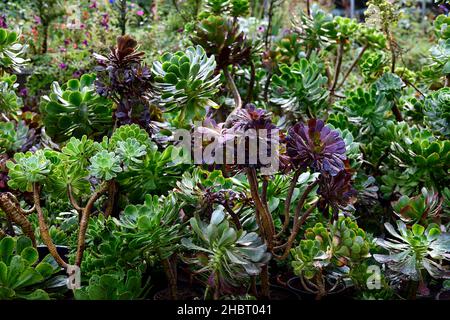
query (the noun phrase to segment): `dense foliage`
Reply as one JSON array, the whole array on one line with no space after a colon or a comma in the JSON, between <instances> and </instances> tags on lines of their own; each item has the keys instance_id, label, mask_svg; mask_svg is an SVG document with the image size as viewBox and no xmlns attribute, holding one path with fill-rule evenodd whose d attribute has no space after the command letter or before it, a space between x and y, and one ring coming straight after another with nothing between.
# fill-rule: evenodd
<instances>
[{"instance_id":1,"label":"dense foliage","mask_svg":"<svg viewBox=\"0 0 450 320\"><path fill-rule=\"evenodd\" d=\"M0 1L0 299L80 299L84 300L149 299L263 299L277 296L277 289L286 291L294 297L323 299L330 295L355 299L401 299L434 298L449 289L450 258L450 5L442 1L422 13L408 1L368 0L366 9L354 18L328 1L237 0L113 1L87 0L73 1Z\"/></svg>"}]
</instances>

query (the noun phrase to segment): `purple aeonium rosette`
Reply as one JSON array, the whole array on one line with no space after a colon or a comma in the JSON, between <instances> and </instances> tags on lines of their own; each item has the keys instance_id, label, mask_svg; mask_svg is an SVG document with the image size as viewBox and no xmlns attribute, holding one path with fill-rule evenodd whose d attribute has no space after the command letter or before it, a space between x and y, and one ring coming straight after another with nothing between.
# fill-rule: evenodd
<instances>
[{"instance_id":1,"label":"purple aeonium rosette","mask_svg":"<svg viewBox=\"0 0 450 320\"><path fill-rule=\"evenodd\" d=\"M323 214L328 215L331 208L331 213L335 220L337 219L337 215L340 210L346 211L356 200L357 192L352 187L352 173L345 169L333 176L323 172L319 177L319 187L317 193L319 196L318 208Z\"/></svg>"},{"instance_id":2,"label":"purple aeonium rosette","mask_svg":"<svg viewBox=\"0 0 450 320\"><path fill-rule=\"evenodd\" d=\"M287 153L295 167L300 168L310 168L315 171L327 173L333 176L344 169L344 161L347 159L345 154L346 150L345 143L337 131L333 130L326 126L322 120L314 119L310 119L307 124L299 123L295 125L289 130L286 138L287 146Z\"/></svg>"}]
</instances>

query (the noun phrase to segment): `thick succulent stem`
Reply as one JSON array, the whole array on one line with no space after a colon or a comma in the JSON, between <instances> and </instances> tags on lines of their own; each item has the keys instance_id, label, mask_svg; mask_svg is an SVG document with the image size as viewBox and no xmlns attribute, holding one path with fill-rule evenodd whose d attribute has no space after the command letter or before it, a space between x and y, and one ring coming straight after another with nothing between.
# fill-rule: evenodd
<instances>
[{"instance_id":1,"label":"thick succulent stem","mask_svg":"<svg viewBox=\"0 0 450 320\"><path fill-rule=\"evenodd\" d=\"M29 237L32 242L33 246L36 247L36 240L32 224L29 222L19 204L13 195L8 192L0 193L0 209L5 212L7 219L16 224L20 227L25 235Z\"/></svg>"},{"instance_id":2,"label":"thick succulent stem","mask_svg":"<svg viewBox=\"0 0 450 320\"><path fill-rule=\"evenodd\" d=\"M247 168L247 178L249 182L252 199L254 200L256 208L256 212L259 217L259 219L264 235L267 244L270 251L273 246L274 226L273 220L271 214L267 211L266 206L262 202L258 192L258 183L256 174L256 170L253 168Z\"/></svg>"},{"instance_id":3,"label":"thick succulent stem","mask_svg":"<svg viewBox=\"0 0 450 320\"><path fill-rule=\"evenodd\" d=\"M390 29L386 28L385 31L389 44L389 49L391 53L391 72L395 74L396 60L395 44L393 36L389 30Z\"/></svg>"},{"instance_id":4,"label":"thick succulent stem","mask_svg":"<svg viewBox=\"0 0 450 320\"><path fill-rule=\"evenodd\" d=\"M268 265L265 265L261 267L261 272L260 276L261 284L261 296L266 299L270 299L270 285L269 276Z\"/></svg>"},{"instance_id":5,"label":"thick succulent stem","mask_svg":"<svg viewBox=\"0 0 450 320\"><path fill-rule=\"evenodd\" d=\"M42 44L41 53L44 54L47 52L48 48L48 33L49 25L47 24L43 24L43 37Z\"/></svg>"},{"instance_id":6,"label":"thick succulent stem","mask_svg":"<svg viewBox=\"0 0 450 320\"><path fill-rule=\"evenodd\" d=\"M57 250L51 238L49 233L47 224L46 224L42 209L40 205L40 197L39 186L36 182L33 185L33 197L34 203L38 216L39 225L41 237L44 243L47 247L50 253L59 265L64 268L67 268L67 263L62 259Z\"/></svg>"},{"instance_id":7,"label":"thick succulent stem","mask_svg":"<svg viewBox=\"0 0 450 320\"><path fill-rule=\"evenodd\" d=\"M220 277L218 272L215 272L214 275L214 290L213 299L215 300L219 300L220 296Z\"/></svg>"},{"instance_id":8,"label":"thick succulent stem","mask_svg":"<svg viewBox=\"0 0 450 320\"><path fill-rule=\"evenodd\" d=\"M399 109L395 100L394 100L392 104L392 111L397 121L399 122L403 121L403 118L401 113Z\"/></svg>"},{"instance_id":9,"label":"thick succulent stem","mask_svg":"<svg viewBox=\"0 0 450 320\"><path fill-rule=\"evenodd\" d=\"M71 204L74 208L76 211L81 212L83 208L81 207L80 207L73 194L71 185L69 183L67 190L68 197Z\"/></svg>"},{"instance_id":10,"label":"thick succulent stem","mask_svg":"<svg viewBox=\"0 0 450 320\"><path fill-rule=\"evenodd\" d=\"M108 199L106 205L105 213L105 217L108 217L112 215L115 210L116 205L118 198L118 185L115 181L111 181L108 186Z\"/></svg>"},{"instance_id":11,"label":"thick succulent stem","mask_svg":"<svg viewBox=\"0 0 450 320\"><path fill-rule=\"evenodd\" d=\"M102 194L106 192L108 188L108 183L103 183L97 191L91 196L86 205L83 209L80 224L78 238L78 244L76 256L76 265L81 267L81 264L85 247L85 237L86 233L91 212L93 208L94 204Z\"/></svg>"},{"instance_id":12,"label":"thick succulent stem","mask_svg":"<svg viewBox=\"0 0 450 320\"><path fill-rule=\"evenodd\" d=\"M175 275L174 274L170 259L166 258L167 259L162 259L162 263L168 282L168 287L171 299L176 300L177 300L177 280Z\"/></svg>"}]
</instances>

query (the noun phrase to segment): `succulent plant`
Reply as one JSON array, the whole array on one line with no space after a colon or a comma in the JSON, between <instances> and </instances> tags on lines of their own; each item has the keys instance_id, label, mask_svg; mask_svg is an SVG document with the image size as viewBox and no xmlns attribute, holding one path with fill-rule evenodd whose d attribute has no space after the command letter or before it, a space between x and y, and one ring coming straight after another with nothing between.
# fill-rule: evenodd
<instances>
[{"instance_id":1,"label":"succulent plant","mask_svg":"<svg viewBox=\"0 0 450 320\"><path fill-rule=\"evenodd\" d=\"M195 47L189 47L185 52L169 53L164 54L159 61L154 62L152 70L156 82L155 86L160 95L159 103L164 107L166 112L176 111L180 111L180 118L182 122L185 118L201 120L205 115L208 107L216 108L219 106L211 99L217 91L217 83L220 76L214 74L216 63L213 56L208 57L204 50L200 45Z\"/></svg>"},{"instance_id":2,"label":"succulent plant","mask_svg":"<svg viewBox=\"0 0 450 320\"><path fill-rule=\"evenodd\" d=\"M386 61L385 54L381 51L368 51L363 54L362 58L358 61L358 65L364 78L367 82L371 82L376 80L382 75Z\"/></svg>"},{"instance_id":3,"label":"succulent plant","mask_svg":"<svg viewBox=\"0 0 450 320\"><path fill-rule=\"evenodd\" d=\"M384 73L382 77L377 80L375 84L378 91L378 92L386 97L391 99L397 97L401 94L401 90L406 86L405 84L400 77L395 74L387 72L388 73Z\"/></svg>"},{"instance_id":4,"label":"succulent plant","mask_svg":"<svg viewBox=\"0 0 450 320\"><path fill-rule=\"evenodd\" d=\"M312 6L310 15L301 12L300 16L294 22L294 29L300 36L302 38L308 52L312 52L313 48L326 47L334 43L338 32L335 29L335 25L333 21L333 16L319 8L319 6Z\"/></svg>"},{"instance_id":5,"label":"succulent plant","mask_svg":"<svg viewBox=\"0 0 450 320\"><path fill-rule=\"evenodd\" d=\"M425 120L426 123L433 131L438 133L447 138L450 138L450 88L446 87L447 88L442 88L429 94L425 100L424 106Z\"/></svg>"},{"instance_id":6,"label":"succulent plant","mask_svg":"<svg viewBox=\"0 0 450 320\"><path fill-rule=\"evenodd\" d=\"M120 270L136 270L145 269L145 259L140 248L133 250L129 247L124 238L119 234L120 228L114 220L110 217L106 218L101 214L97 217L89 219L89 226L86 235L86 249L84 253L84 258L81 265L83 272L83 279L87 279L95 275L102 276L100 275L114 273Z\"/></svg>"},{"instance_id":7,"label":"succulent plant","mask_svg":"<svg viewBox=\"0 0 450 320\"><path fill-rule=\"evenodd\" d=\"M8 182L9 186L14 189L31 192L33 183L38 183L44 181L49 173L50 172L51 164L44 154L43 150L39 150L34 153L29 152L23 153L16 153L14 156L14 162L10 160L6 164L9 171L10 180Z\"/></svg>"},{"instance_id":8,"label":"succulent plant","mask_svg":"<svg viewBox=\"0 0 450 320\"><path fill-rule=\"evenodd\" d=\"M146 286L142 284L143 276L139 271L133 270L124 271L120 270L109 274L97 275L93 275L89 280L89 284L83 288L75 290L74 294L76 300L129 300L142 299L146 289Z\"/></svg>"},{"instance_id":9,"label":"succulent plant","mask_svg":"<svg viewBox=\"0 0 450 320\"><path fill-rule=\"evenodd\" d=\"M225 178L220 170L215 170L211 172L197 168L196 168L191 172L187 171L183 175L180 181L177 181L174 191L178 199L180 199L184 211L188 211L187 207L193 207L195 211L201 213L211 211L207 213L212 213L212 205L220 200L220 194L225 191L232 188L233 184L230 178Z\"/></svg>"},{"instance_id":10,"label":"succulent plant","mask_svg":"<svg viewBox=\"0 0 450 320\"><path fill-rule=\"evenodd\" d=\"M448 39L439 41L438 44L430 48L430 53L432 61L431 68L436 72L441 75L446 75L450 74L450 38Z\"/></svg>"},{"instance_id":11,"label":"succulent plant","mask_svg":"<svg viewBox=\"0 0 450 320\"><path fill-rule=\"evenodd\" d=\"M346 92L346 99L340 101L340 104L345 110L348 115L348 121L354 125L354 132L358 137L364 141L370 140L373 135L378 133L379 131L391 117L390 106L383 95L379 94L375 85L372 85L368 91L366 91L360 87L352 91Z\"/></svg>"},{"instance_id":12,"label":"succulent plant","mask_svg":"<svg viewBox=\"0 0 450 320\"><path fill-rule=\"evenodd\" d=\"M268 55L272 54L276 56L273 57L278 63L278 61L283 64L290 65L299 60L301 56L303 49L303 45L300 38L299 34L294 32L290 32L274 43L276 50L272 53L269 52L265 54Z\"/></svg>"},{"instance_id":13,"label":"succulent plant","mask_svg":"<svg viewBox=\"0 0 450 320\"><path fill-rule=\"evenodd\" d=\"M293 115L296 120L301 119L302 115L307 114L311 117L317 116L326 105L326 100L328 96L326 85L328 81L326 76L322 75L323 70L318 64L302 58L300 61L293 64L291 66L285 65L280 65L280 74L273 75L272 82L272 95L271 102L278 105L287 112Z\"/></svg>"},{"instance_id":14,"label":"succulent plant","mask_svg":"<svg viewBox=\"0 0 450 320\"><path fill-rule=\"evenodd\" d=\"M442 39L446 39L450 38L450 19L447 15L442 14L438 16L437 16L434 21L434 27L435 33L437 37Z\"/></svg>"},{"instance_id":15,"label":"succulent plant","mask_svg":"<svg viewBox=\"0 0 450 320\"><path fill-rule=\"evenodd\" d=\"M396 215L403 221L407 223L418 223L426 225L428 219L433 218L438 218L442 209L442 200L439 196L439 194L432 191L428 191L426 188L422 188L421 194L413 197L409 197L405 195L401 196L398 200L392 203L392 207Z\"/></svg>"},{"instance_id":16,"label":"succulent plant","mask_svg":"<svg viewBox=\"0 0 450 320\"><path fill-rule=\"evenodd\" d=\"M185 259L199 267L201 272L207 274L209 286L214 288L215 296L228 286L235 286L240 281L247 279L249 275L259 275L262 266L268 262L271 256L267 251L267 247L255 232L248 233L242 230L236 231L229 223L225 216L223 209L219 207L213 212L209 224L202 221L197 217L191 218L190 222L192 230L194 234L193 238L183 238L181 243L184 247L197 253L196 257Z\"/></svg>"},{"instance_id":17,"label":"succulent plant","mask_svg":"<svg viewBox=\"0 0 450 320\"><path fill-rule=\"evenodd\" d=\"M135 123L151 133L152 129L149 125L154 118L152 117L150 100L153 95L153 91L151 81L151 73L149 69L143 62L144 52L138 51L138 42L131 37L127 35L118 37L116 46L111 47L108 57L97 54L93 54L99 64L97 68L97 79L95 82L96 90L101 96L110 98L117 104L117 108L114 114L117 124L121 125Z\"/></svg>"},{"instance_id":18,"label":"succulent plant","mask_svg":"<svg viewBox=\"0 0 450 320\"><path fill-rule=\"evenodd\" d=\"M91 175L99 179L110 180L116 177L118 173L122 172L122 169L120 165L120 157L113 152L109 152L106 150L102 150L94 155L90 160L91 164L89 168Z\"/></svg>"},{"instance_id":19,"label":"succulent plant","mask_svg":"<svg viewBox=\"0 0 450 320\"><path fill-rule=\"evenodd\" d=\"M73 136L80 138L84 135L91 137L98 137L107 133L110 129L112 122L112 105L109 100L100 96L95 93L94 82L96 77L95 74L85 74L79 79L74 79L70 80L62 87L55 81L52 86L52 93L48 96L43 97L40 109L43 115L43 121L48 135L58 142L66 140Z\"/></svg>"},{"instance_id":20,"label":"succulent plant","mask_svg":"<svg viewBox=\"0 0 450 320\"><path fill-rule=\"evenodd\" d=\"M115 219L115 223L121 228L117 233L131 250L141 252L142 257L148 257L153 259L151 263L167 259L178 249L180 239L183 235L182 230L183 226L179 218L179 207L175 197L171 194L165 197L146 195L144 204L140 205L127 205L119 219ZM156 260L151 257L155 256Z\"/></svg>"},{"instance_id":21,"label":"succulent plant","mask_svg":"<svg viewBox=\"0 0 450 320\"><path fill-rule=\"evenodd\" d=\"M230 12L231 16L236 17L242 17L248 15L250 5L249 0L231 0L231 10Z\"/></svg>"},{"instance_id":22,"label":"succulent plant","mask_svg":"<svg viewBox=\"0 0 450 320\"><path fill-rule=\"evenodd\" d=\"M352 268L361 264L370 256L369 251L370 246L365 233L352 219L343 217L326 226L321 223L316 223L313 227L309 228L305 231L305 240L301 240L299 245L290 251L293 258L291 263L295 274L299 276L303 286L307 291L317 294L316 300L320 298L336 288L337 284L341 282L344 275L342 272L337 272L339 268L344 266ZM334 284L330 281L334 272ZM329 278L325 278L328 274Z\"/></svg>"},{"instance_id":23,"label":"succulent plant","mask_svg":"<svg viewBox=\"0 0 450 320\"><path fill-rule=\"evenodd\" d=\"M351 184L352 174L344 170L343 170L333 176L326 174L321 174L319 177L319 188L316 193L320 196L318 206L324 215L333 217L337 219L339 211L340 210L348 211L349 207L351 208L356 199L357 192L353 189Z\"/></svg>"},{"instance_id":24,"label":"succulent plant","mask_svg":"<svg viewBox=\"0 0 450 320\"><path fill-rule=\"evenodd\" d=\"M293 259L291 263L293 270L296 275L305 277L307 279L313 279L320 272L326 267L330 264L330 254L326 252L327 248L324 248L322 243L318 240L312 239L308 239L304 240L301 240L298 246L290 250Z\"/></svg>"},{"instance_id":25,"label":"succulent plant","mask_svg":"<svg viewBox=\"0 0 450 320\"><path fill-rule=\"evenodd\" d=\"M111 136L109 142L109 146L111 150L115 149L119 142L123 142L129 139L135 139L139 144L144 145L150 145L151 143L148 133L144 129L140 128L137 124L133 124L129 125L124 125L116 129Z\"/></svg>"},{"instance_id":26,"label":"succulent plant","mask_svg":"<svg viewBox=\"0 0 450 320\"><path fill-rule=\"evenodd\" d=\"M33 129L30 130L22 120L16 124L12 121L10 122L0 122L0 153L11 153L19 151L26 151L31 145L33 141L35 130Z\"/></svg>"},{"instance_id":27,"label":"succulent plant","mask_svg":"<svg viewBox=\"0 0 450 320\"><path fill-rule=\"evenodd\" d=\"M344 169L344 160L346 160L345 150L345 143L339 135L337 131L332 130L324 124L323 120L310 119L307 124L299 123L294 126L290 129L286 138L287 146L287 153L295 166L305 168L310 167L313 171L326 172L333 176L337 174Z\"/></svg>"},{"instance_id":28,"label":"succulent plant","mask_svg":"<svg viewBox=\"0 0 450 320\"><path fill-rule=\"evenodd\" d=\"M339 217L340 218L327 226L325 226L321 223L317 223L314 227L308 228L305 232L305 238L308 240L314 240L319 241L322 248L327 248L329 251L330 260L335 266L350 265L357 264L370 256L369 253L370 245L364 230L358 227L357 223L350 218Z\"/></svg>"},{"instance_id":29,"label":"succulent plant","mask_svg":"<svg viewBox=\"0 0 450 320\"><path fill-rule=\"evenodd\" d=\"M53 259L48 255L43 260L38 263L38 252L32 245L30 239L26 237L12 238L8 236L0 240L0 299L5 300L17 299L38 300L49 300L50 298L48 293L41 288L45 288L45 281L50 279L59 269ZM39 284L40 288L36 289Z\"/></svg>"},{"instance_id":30,"label":"succulent plant","mask_svg":"<svg viewBox=\"0 0 450 320\"><path fill-rule=\"evenodd\" d=\"M358 29L358 24L355 19L351 19L346 17L337 16L333 20L337 34L337 38L341 41L346 41L344 40L348 39L354 35L354 34Z\"/></svg>"},{"instance_id":31,"label":"succulent plant","mask_svg":"<svg viewBox=\"0 0 450 320\"><path fill-rule=\"evenodd\" d=\"M359 25L357 32L357 40L359 43L363 45L371 48L382 49L386 47L386 36L381 32L380 32L373 28L368 27L364 25Z\"/></svg>"},{"instance_id":32,"label":"succulent plant","mask_svg":"<svg viewBox=\"0 0 450 320\"><path fill-rule=\"evenodd\" d=\"M408 194L421 183L428 188L440 188L441 185L445 185L448 181L448 176L446 173L447 168L446 164L450 155L450 140L439 140L434 137L430 131L408 126L404 121L396 125L393 140L389 139L391 152L390 157L399 165L403 168L405 168L403 172L398 172L404 177L400 179L394 178L394 183L401 184L402 180L406 182L405 187L409 186L408 190L403 190L402 194ZM398 179L396 183L395 179Z\"/></svg>"},{"instance_id":33,"label":"succulent plant","mask_svg":"<svg viewBox=\"0 0 450 320\"><path fill-rule=\"evenodd\" d=\"M450 272L443 266L443 262L449 260L450 244L450 237L448 233L442 233L438 226L434 224L430 224L426 229L422 226L418 224L414 224L411 229L407 229L406 224L399 220L397 224L398 233L390 223L385 223L385 227L392 237L390 240L381 239L377 239L376 243L381 247L387 249L390 254L374 254L374 258L379 262L387 265L388 268L403 275L415 281L422 280L424 276L423 272L425 269L432 278L450 278Z\"/></svg>"},{"instance_id":34,"label":"succulent plant","mask_svg":"<svg viewBox=\"0 0 450 320\"><path fill-rule=\"evenodd\" d=\"M15 115L20 108L22 107L23 103L21 98L16 94L16 90L19 85L15 83L17 79L17 75L11 75L7 77L0 78L0 112L3 113L8 114L10 113Z\"/></svg>"},{"instance_id":35,"label":"succulent plant","mask_svg":"<svg viewBox=\"0 0 450 320\"><path fill-rule=\"evenodd\" d=\"M142 163L141 157L145 155L147 151L146 145L140 144L136 139L132 138L128 138L127 140L123 141L119 141L117 147L117 153L120 159L124 162L125 166L128 166L133 163Z\"/></svg>"},{"instance_id":36,"label":"succulent plant","mask_svg":"<svg viewBox=\"0 0 450 320\"><path fill-rule=\"evenodd\" d=\"M214 15L219 15L225 13L229 11L231 5L231 1L229 0L206 0L205 7L208 12Z\"/></svg>"},{"instance_id":37,"label":"succulent plant","mask_svg":"<svg viewBox=\"0 0 450 320\"><path fill-rule=\"evenodd\" d=\"M225 17L217 16L209 16L208 18L199 22L195 29L195 32L191 39L194 44L203 47L205 51L209 56L214 55L217 65L217 69L223 69L231 65L237 65L241 64L249 59L253 50L253 45L247 38L244 32L241 32L238 25L233 23L233 21Z\"/></svg>"},{"instance_id":38,"label":"succulent plant","mask_svg":"<svg viewBox=\"0 0 450 320\"><path fill-rule=\"evenodd\" d=\"M12 71L16 72L20 72L20 70L24 65L28 61L21 57L26 53L27 47L18 42L19 36L16 32L5 29L0 29L0 71L6 71L10 73Z\"/></svg>"}]
</instances>

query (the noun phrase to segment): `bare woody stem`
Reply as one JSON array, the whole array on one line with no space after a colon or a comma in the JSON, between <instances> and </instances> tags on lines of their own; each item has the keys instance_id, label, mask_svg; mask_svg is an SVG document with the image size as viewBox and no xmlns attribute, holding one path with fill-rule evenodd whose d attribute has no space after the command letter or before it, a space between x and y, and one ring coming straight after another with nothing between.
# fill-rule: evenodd
<instances>
[{"instance_id":1,"label":"bare woody stem","mask_svg":"<svg viewBox=\"0 0 450 320\"><path fill-rule=\"evenodd\" d=\"M42 240L47 247L50 253L59 265L64 268L67 268L67 263L62 259L57 250L51 238L49 233L47 224L46 224L42 209L40 205L40 197L39 186L36 182L33 185L33 197L34 203L38 216L39 227Z\"/></svg>"},{"instance_id":2,"label":"bare woody stem","mask_svg":"<svg viewBox=\"0 0 450 320\"><path fill-rule=\"evenodd\" d=\"M81 207L80 207L73 194L71 185L69 184L67 187L67 192L69 200L71 204L74 208L76 211L80 212L84 209Z\"/></svg>"},{"instance_id":3,"label":"bare woody stem","mask_svg":"<svg viewBox=\"0 0 450 320\"><path fill-rule=\"evenodd\" d=\"M167 259L162 259L162 263L168 282L170 295L172 300L177 300L177 282L175 274L173 273L173 269L171 265L170 258L165 258Z\"/></svg>"},{"instance_id":4,"label":"bare woody stem","mask_svg":"<svg viewBox=\"0 0 450 320\"><path fill-rule=\"evenodd\" d=\"M342 39L339 44L338 50L336 58L334 75L332 85L329 91L331 92L330 97L331 99L335 91L339 77L342 64L342 60L344 51L344 42Z\"/></svg>"},{"instance_id":5,"label":"bare woody stem","mask_svg":"<svg viewBox=\"0 0 450 320\"><path fill-rule=\"evenodd\" d=\"M292 179L287 195L284 205L284 220L282 230L276 235L276 239L277 238L287 230L289 223L290 214L290 209L293 193L295 189L298 179L301 173L301 169L299 169L295 171L295 172Z\"/></svg>"},{"instance_id":6,"label":"bare woody stem","mask_svg":"<svg viewBox=\"0 0 450 320\"><path fill-rule=\"evenodd\" d=\"M310 193L318 183L318 181L317 180L307 186L299 200L297 204L294 216L294 226L297 224L300 213L308 196ZM281 232L276 236L281 236L282 232ZM288 223L289 221L289 210L288 212ZM278 247L277 248L283 247L283 245ZM289 202L289 206L290 208L290 204Z\"/></svg>"},{"instance_id":7,"label":"bare woody stem","mask_svg":"<svg viewBox=\"0 0 450 320\"><path fill-rule=\"evenodd\" d=\"M234 81L233 78L229 72L227 67L224 67L223 70L226 80L231 91L233 95L235 103L235 111L241 108L242 106L242 99Z\"/></svg>"},{"instance_id":8,"label":"bare woody stem","mask_svg":"<svg viewBox=\"0 0 450 320\"><path fill-rule=\"evenodd\" d=\"M20 206L20 205L16 198L12 194L8 192L0 193L0 209L5 212L7 219L11 222L13 222L20 227L25 235L29 237L31 241L33 246L36 247L36 240L32 224L29 221L25 216L26 213L24 211Z\"/></svg>"},{"instance_id":9,"label":"bare woody stem","mask_svg":"<svg viewBox=\"0 0 450 320\"><path fill-rule=\"evenodd\" d=\"M258 192L258 183L255 168L247 168L247 178L249 182L250 187L251 195L255 203L256 208L256 212L259 217L260 225L264 232L264 237L266 241L269 251L273 246L273 241L275 230L273 220L271 214L267 211L266 207L262 202Z\"/></svg>"},{"instance_id":10,"label":"bare woody stem","mask_svg":"<svg viewBox=\"0 0 450 320\"><path fill-rule=\"evenodd\" d=\"M343 79L337 87L336 89L338 89L342 87L353 70L358 62L361 58L365 51L367 50L368 46L369 45L364 45L361 50L355 59L352 63L350 67L344 76Z\"/></svg>"},{"instance_id":11,"label":"bare woody stem","mask_svg":"<svg viewBox=\"0 0 450 320\"><path fill-rule=\"evenodd\" d=\"M268 13L268 24L267 29L265 35L265 49L268 50L269 50L271 42L270 39L270 35L272 31L273 10L275 0L270 0L270 3Z\"/></svg>"},{"instance_id":12,"label":"bare woody stem","mask_svg":"<svg viewBox=\"0 0 450 320\"><path fill-rule=\"evenodd\" d=\"M445 85L446 87L450 87L450 74L447 74L446 76Z\"/></svg>"},{"instance_id":13,"label":"bare woody stem","mask_svg":"<svg viewBox=\"0 0 450 320\"><path fill-rule=\"evenodd\" d=\"M104 182L97 191L96 190L89 199L86 205L82 211L82 215L80 223L78 238L78 244L76 256L76 266L80 266L82 261L84 249L85 249L85 237L86 233L91 212L93 208L94 204L102 194L106 192L108 188L108 183Z\"/></svg>"},{"instance_id":14,"label":"bare woody stem","mask_svg":"<svg viewBox=\"0 0 450 320\"><path fill-rule=\"evenodd\" d=\"M273 254L274 257L279 260L283 260L287 258L289 254L291 248L296 238L301 227L313 211L317 206L317 202L315 202L311 207L307 209L307 210L298 221L294 223L294 226L292 231L286 243L280 246L275 247L274 250L283 249L284 247L284 252L281 256L276 254ZM299 208L299 206L296 207Z\"/></svg>"}]
</instances>

